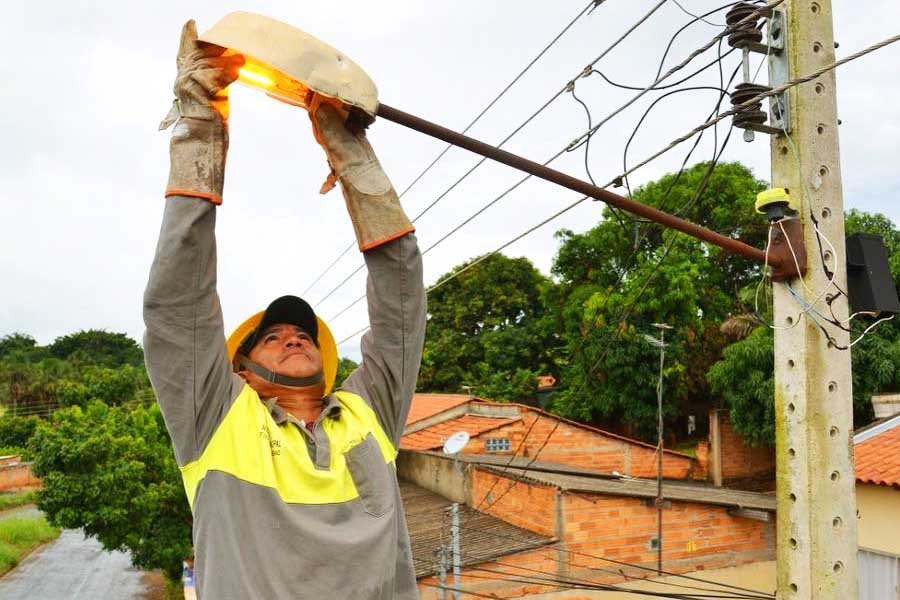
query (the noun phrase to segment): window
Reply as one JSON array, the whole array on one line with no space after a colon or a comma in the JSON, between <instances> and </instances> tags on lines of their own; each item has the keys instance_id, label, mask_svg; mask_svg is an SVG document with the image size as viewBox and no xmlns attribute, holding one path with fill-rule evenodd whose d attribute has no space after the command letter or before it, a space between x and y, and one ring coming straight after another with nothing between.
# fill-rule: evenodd
<instances>
[{"instance_id":1,"label":"window","mask_svg":"<svg viewBox=\"0 0 900 600\"><path fill-rule=\"evenodd\" d=\"M487 438L485 441L485 450L488 452L503 452L511 450L510 438Z\"/></svg>"}]
</instances>

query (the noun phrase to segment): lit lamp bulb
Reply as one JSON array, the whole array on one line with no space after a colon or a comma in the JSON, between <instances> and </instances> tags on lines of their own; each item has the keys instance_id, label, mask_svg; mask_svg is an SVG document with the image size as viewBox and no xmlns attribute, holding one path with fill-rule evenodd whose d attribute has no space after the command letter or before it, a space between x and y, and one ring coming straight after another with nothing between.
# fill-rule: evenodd
<instances>
[{"instance_id":1,"label":"lit lamp bulb","mask_svg":"<svg viewBox=\"0 0 900 600\"><path fill-rule=\"evenodd\" d=\"M248 87L262 91L273 98L291 105L306 108L309 91L304 85L275 69L248 58L244 66L239 69L238 82Z\"/></svg>"},{"instance_id":2,"label":"lit lamp bulb","mask_svg":"<svg viewBox=\"0 0 900 600\"><path fill-rule=\"evenodd\" d=\"M239 69L239 81L247 86L264 90L268 90L274 87L275 83L273 79L266 75L250 67L245 66Z\"/></svg>"}]
</instances>

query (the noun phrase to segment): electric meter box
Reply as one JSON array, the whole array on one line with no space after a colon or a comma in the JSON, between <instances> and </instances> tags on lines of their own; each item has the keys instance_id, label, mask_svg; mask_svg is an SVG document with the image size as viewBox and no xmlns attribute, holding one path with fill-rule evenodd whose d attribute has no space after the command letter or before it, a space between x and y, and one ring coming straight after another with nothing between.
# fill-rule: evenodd
<instances>
[{"instance_id":1,"label":"electric meter box","mask_svg":"<svg viewBox=\"0 0 900 600\"><path fill-rule=\"evenodd\" d=\"M876 313L881 317L900 313L900 303L895 285L889 267L887 252L881 235L858 233L848 237L846 241L848 288L849 300L853 313L861 312Z\"/></svg>"}]
</instances>

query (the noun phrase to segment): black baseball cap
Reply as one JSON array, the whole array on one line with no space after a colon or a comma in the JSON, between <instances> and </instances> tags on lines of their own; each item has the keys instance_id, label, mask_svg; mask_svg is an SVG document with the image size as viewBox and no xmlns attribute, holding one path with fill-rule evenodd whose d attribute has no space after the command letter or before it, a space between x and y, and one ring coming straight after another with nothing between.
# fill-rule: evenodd
<instances>
[{"instance_id":1,"label":"black baseball cap","mask_svg":"<svg viewBox=\"0 0 900 600\"><path fill-rule=\"evenodd\" d=\"M266 309L259 325L245 340L237 352L245 356L252 350L258 340L260 334L273 325L282 323L294 325L300 328L311 336L318 348L318 325L317 318L312 308L305 300L293 295L284 295L271 302Z\"/></svg>"}]
</instances>

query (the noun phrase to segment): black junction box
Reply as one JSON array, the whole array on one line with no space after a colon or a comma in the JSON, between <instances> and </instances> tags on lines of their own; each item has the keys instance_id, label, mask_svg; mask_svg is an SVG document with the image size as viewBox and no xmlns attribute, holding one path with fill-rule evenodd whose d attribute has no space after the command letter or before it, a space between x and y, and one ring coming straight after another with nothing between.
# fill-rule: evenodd
<instances>
[{"instance_id":1,"label":"black junction box","mask_svg":"<svg viewBox=\"0 0 900 600\"><path fill-rule=\"evenodd\" d=\"M850 304L853 312L869 312L884 316L896 314L900 311L897 290L890 271L886 249L881 235L858 233L848 237L846 241L848 288Z\"/></svg>"}]
</instances>

